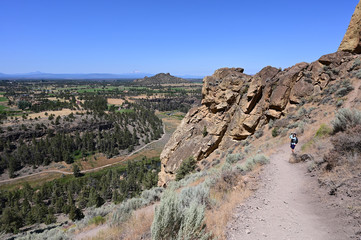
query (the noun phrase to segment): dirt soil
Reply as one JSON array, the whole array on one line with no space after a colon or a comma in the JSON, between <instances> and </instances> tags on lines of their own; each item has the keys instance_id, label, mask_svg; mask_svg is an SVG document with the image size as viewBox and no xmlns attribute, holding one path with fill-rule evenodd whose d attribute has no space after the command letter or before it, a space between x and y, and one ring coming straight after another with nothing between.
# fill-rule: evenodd
<instances>
[{"instance_id":1,"label":"dirt soil","mask_svg":"<svg viewBox=\"0 0 361 240\"><path fill-rule=\"evenodd\" d=\"M284 144L271 155L270 162L264 169L260 176L259 185L253 196L249 198L242 204L237 207L232 220L228 223L227 230L227 239L233 240L240 239L244 240L267 239L275 239L280 240L284 239L301 240L307 239L324 240L330 240L351 239L354 235L355 231L345 220L339 210L326 202L327 193L323 189L319 188L316 177L312 177L307 173L306 166L307 163L291 164L288 161L291 155L291 152L288 144Z\"/></svg>"}]
</instances>

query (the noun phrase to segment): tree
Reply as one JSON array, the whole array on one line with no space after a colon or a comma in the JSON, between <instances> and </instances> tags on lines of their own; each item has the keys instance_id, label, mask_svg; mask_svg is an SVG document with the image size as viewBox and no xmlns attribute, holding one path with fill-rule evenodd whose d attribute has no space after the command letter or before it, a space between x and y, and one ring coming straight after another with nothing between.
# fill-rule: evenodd
<instances>
[{"instance_id":1,"label":"tree","mask_svg":"<svg viewBox=\"0 0 361 240\"><path fill-rule=\"evenodd\" d=\"M18 212L15 211L9 207L6 207L2 215L0 220L1 226L1 230L7 232L16 233L18 232L20 227L22 227L23 223L22 219Z\"/></svg>"},{"instance_id":2,"label":"tree","mask_svg":"<svg viewBox=\"0 0 361 240\"><path fill-rule=\"evenodd\" d=\"M73 175L76 177L80 177L82 175L79 167L78 164L73 164Z\"/></svg>"},{"instance_id":3,"label":"tree","mask_svg":"<svg viewBox=\"0 0 361 240\"><path fill-rule=\"evenodd\" d=\"M180 180L189 173L191 172L195 169L196 165L196 161L193 157L189 157L189 158L183 161L180 166L176 173L176 179L177 181Z\"/></svg>"},{"instance_id":4,"label":"tree","mask_svg":"<svg viewBox=\"0 0 361 240\"><path fill-rule=\"evenodd\" d=\"M75 207L76 206L72 207L71 208L69 214L69 218L73 221L82 219L83 217L84 219L84 215L80 209Z\"/></svg>"}]
</instances>

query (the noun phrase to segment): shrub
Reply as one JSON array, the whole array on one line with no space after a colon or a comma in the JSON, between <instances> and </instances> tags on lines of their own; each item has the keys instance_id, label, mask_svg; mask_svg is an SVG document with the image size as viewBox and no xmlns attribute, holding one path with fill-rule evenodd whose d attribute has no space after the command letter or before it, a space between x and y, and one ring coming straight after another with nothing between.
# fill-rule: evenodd
<instances>
[{"instance_id":1,"label":"shrub","mask_svg":"<svg viewBox=\"0 0 361 240\"><path fill-rule=\"evenodd\" d=\"M253 157L248 158L245 163L242 164L237 166L238 169L242 171L249 171L253 169L256 164L258 164L263 165L268 163L269 161L269 159L267 157L262 154L258 154Z\"/></svg>"},{"instance_id":2,"label":"shrub","mask_svg":"<svg viewBox=\"0 0 361 240\"><path fill-rule=\"evenodd\" d=\"M196 203L192 203L190 207L184 211L182 219L183 219L177 238L178 239L209 239L209 234L205 234L205 228L204 230L205 224L203 223L204 217L205 206L200 206Z\"/></svg>"},{"instance_id":3,"label":"shrub","mask_svg":"<svg viewBox=\"0 0 361 240\"><path fill-rule=\"evenodd\" d=\"M226 160L227 163L233 164L243 159L244 157L244 155L239 153L237 154L231 154L227 155Z\"/></svg>"},{"instance_id":4,"label":"shrub","mask_svg":"<svg viewBox=\"0 0 361 240\"><path fill-rule=\"evenodd\" d=\"M202 184L195 187L188 188L178 196L174 190L170 190L166 191L159 205L156 209L151 231L153 240L183 239L208 239L209 235L205 233L203 220L204 218L204 212L205 206L201 204L195 192L199 191L199 186L205 186Z\"/></svg>"},{"instance_id":5,"label":"shrub","mask_svg":"<svg viewBox=\"0 0 361 240\"><path fill-rule=\"evenodd\" d=\"M361 79L361 70L360 70L356 73L356 77L359 79Z\"/></svg>"},{"instance_id":6,"label":"shrub","mask_svg":"<svg viewBox=\"0 0 361 240\"><path fill-rule=\"evenodd\" d=\"M153 202L160 200L164 190L164 188L159 187L155 187L153 188L148 190L144 190L141 195L141 199L142 198L148 202L150 203Z\"/></svg>"},{"instance_id":7,"label":"shrub","mask_svg":"<svg viewBox=\"0 0 361 240\"><path fill-rule=\"evenodd\" d=\"M203 183L193 187L187 187L183 189L182 190L179 195L179 202L182 208L185 208L190 206L192 202L196 202L198 204L202 205L206 205L208 204L209 196L209 187L205 184L207 183Z\"/></svg>"},{"instance_id":8,"label":"shrub","mask_svg":"<svg viewBox=\"0 0 361 240\"><path fill-rule=\"evenodd\" d=\"M111 225L116 226L123 222L127 220L131 217L133 211L145 205L146 205L143 199L139 198L132 198L120 204L119 206L114 212L112 216L112 218Z\"/></svg>"},{"instance_id":9,"label":"shrub","mask_svg":"<svg viewBox=\"0 0 361 240\"><path fill-rule=\"evenodd\" d=\"M340 108L343 104L343 100L341 99L336 102L336 107Z\"/></svg>"},{"instance_id":10,"label":"shrub","mask_svg":"<svg viewBox=\"0 0 361 240\"><path fill-rule=\"evenodd\" d=\"M353 86L349 85L351 86L343 87L339 88L335 93L336 96L339 97L343 97L347 95L347 94L353 90L354 90Z\"/></svg>"},{"instance_id":11,"label":"shrub","mask_svg":"<svg viewBox=\"0 0 361 240\"><path fill-rule=\"evenodd\" d=\"M207 127L205 126L204 126L202 134L203 136L204 137L208 135Z\"/></svg>"},{"instance_id":12,"label":"shrub","mask_svg":"<svg viewBox=\"0 0 361 240\"><path fill-rule=\"evenodd\" d=\"M333 126L333 133L336 133L340 131L344 131L348 128L351 128L361 124L361 112L357 110L353 109L349 109L341 108L336 114L335 119L331 122Z\"/></svg>"},{"instance_id":13,"label":"shrub","mask_svg":"<svg viewBox=\"0 0 361 240\"><path fill-rule=\"evenodd\" d=\"M261 130L258 131L254 133L256 134L254 134L257 139L263 136L263 131Z\"/></svg>"},{"instance_id":14,"label":"shrub","mask_svg":"<svg viewBox=\"0 0 361 240\"><path fill-rule=\"evenodd\" d=\"M358 58L357 57L353 63L352 68L353 70L356 66L357 67L361 65L361 60Z\"/></svg>"},{"instance_id":15,"label":"shrub","mask_svg":"<svg viewBox=\"0 0 361 240\"><path fill-rule=\"evenodd\" d=\"M176 173L176 179L177 181L182 179L186 175L194 170L196 166L196 161L193 157L189 157L189 158L183 161L180 166Z\"/></svg>"},{"instance_id":16,"label":"shrub","mask_svg":"<svg viewBox=\"0 0 361 240\"><path fill-rule=\"evenodd\" d=\"M276 127L274 128L273 128L272 132L272 136L275 137L277 137L279 134L279 129L280 128Z\"/></svg>"},{"instance_id":17,"label":"shrub","mask_svg":"<svg viewBox=\"0 0 361 240\"><path fill-rule=\"evenodd\" d=\"M361 153L361 126L356 126L356 127L348 129L344 132L340 132L335 135L331 140L333 144L334 148L334 150L342 155L344 155L349 152L354 153L356 152Z\"/></svg>"}]
</instances>

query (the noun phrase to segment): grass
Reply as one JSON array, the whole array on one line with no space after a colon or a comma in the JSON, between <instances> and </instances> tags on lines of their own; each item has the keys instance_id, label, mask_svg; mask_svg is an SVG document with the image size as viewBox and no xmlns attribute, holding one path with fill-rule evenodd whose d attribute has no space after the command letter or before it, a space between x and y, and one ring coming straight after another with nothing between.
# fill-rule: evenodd
<instances>
[{"instance_id":1,"label":"grass","mask_svg":"<svg viewBox=\"0 0 361 240\"><path fill-rule=\"evenodd\" d=\"M323 125L322 123L320 127L316 132L315 137L318 137L319 138L327 136L331 134L332 133L332 129L330 127L323 123Z\"/></svg>"},{"instance_id":2,"label":"grass","mask_svg":"<svg viewBox=\"0 0 361 240\"><path fill-rule=\"evenodd\" d=\"M301 151L303 151L303 152L315 145L319 142L319 140L329 136L332 132L332 128L327 125L323 123L324 124L321 124L319 128L316 132L314 136L307 142L301 146Z\"/></svg>"},{"instance_id":3,"label":"grass","mask_svg":"<svg viewBox=\"0 0 361 240\"><path fill-rule=\"evenodd\" d=\"M3 105L0 105L0 111L4 111L4 110L9 108Z\"/></svg>"},{"instance_id":4,"label":"grass","mask_svg":"<svg viewBox=\"0 0 361 240\"><path fill-rule=\"evenodd\" d=\"M9 100L5 97L0 97L0 102L5 102ZM0 93L0 95L1 95L1 94Z\"/></svg>"},{"instance_id":5,"label":"grass","mask_svg":"<svg viewBox=\"0 0 361 240\"><path fill-rule=\"evenodd\" d=\"M105 223L106 219L104 217L100 216L96 216L92 218L89 222L89 224L100 225Z\"/></svg>"}]
</instances>

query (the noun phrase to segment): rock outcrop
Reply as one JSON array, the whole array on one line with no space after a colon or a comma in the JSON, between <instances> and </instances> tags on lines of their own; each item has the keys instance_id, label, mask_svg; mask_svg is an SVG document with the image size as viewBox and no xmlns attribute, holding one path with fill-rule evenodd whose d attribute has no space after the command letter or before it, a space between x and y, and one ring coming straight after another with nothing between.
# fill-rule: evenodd
<instances>
[{"instance_id":1,"label":"rock outcrop","mask_svg":"<svg viewBox=\"0 0 361 240\"><path fill-rule=\"evenodd\" d=\"M244 74L242 68L224 68L216 70L214 74L203 79L203 86L202 93L203 97L201 107L190 110L165 147L161 155L161 170L158 185L163 186L169 181L175 178L176 172L183 160L192 156L199 161L205 158L217 149L224 150L253 134L260 129L272 119L279 119L293 110L296 105L304 102L307 98L318 97L331 82L356 76L355 71L360 69L360 56L355 54L361 53L361 1L357 6L346 34L341 44L338 52L322 56L320 59L310 64L303 62L283 70L268 66L264 68L254 76Z\"/></svg>"},{"instance_id":2,"label":"rock outcrop","mask_svg":"<svg viewBox=\"0 0 361 240\"><path fill-rule=\"evenodd\" d=\"M159 175L159 185L164 186L169 181L175 178L175 174L182 161L192 156L199 161L207 157L216 149L225 150L240 141L245 139L273 119L282 118L289 110L309 97L317 95L333 81L337 81L348 74L353 62L357 55L342 51L323 56L317 61L310 64L303 62L283 70L268 66L264 68L254 76L244 74L242 68L224 68L216 70L214 74L203 79L202 97L202 106L190 110L174 133L161 154L161 171Z\"/></svg>"},{"instance_id":3,"label":"rock outcrop","mask_svg":"<svg viewBox=\"0 0 361 240\"><path fill-rule=\"evenodd\" d=\"M355 53L361 53L361 0L356 7L356 8L352 17L346 33L339 47L338 51L345 51Z\"/></svg>"}]
</instances>

